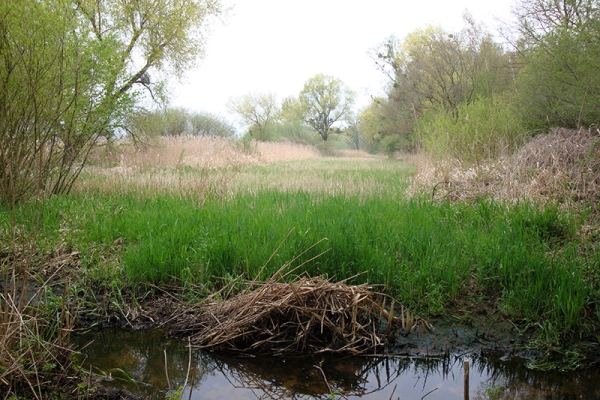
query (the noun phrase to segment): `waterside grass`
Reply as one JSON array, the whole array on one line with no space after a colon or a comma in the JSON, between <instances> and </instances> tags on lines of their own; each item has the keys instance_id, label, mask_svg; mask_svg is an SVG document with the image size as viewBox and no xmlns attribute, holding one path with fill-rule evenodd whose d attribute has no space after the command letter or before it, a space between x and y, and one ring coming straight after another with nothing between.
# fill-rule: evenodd
<instances>
[{"instance_id":1,"label":"waterside grass","mask_svg":"<svg viewBox=\"0 0 600 400\"><path fill-rule=\"evenodd\" d=\"M547 320L560 325L566 332L581 331L586 311L596 300L597 295L586 271L598 269L598 257L585 255L576 236L577 220L553 206L540 207L524 202L512 205L483 201L475 203L437 203L424 198L408 199L398 196L357 193L338 195L300 190L283 191L265 188L251 193L243 191L227 199L210 197L197 204L184 197L164 194L144 199L134 194L84 194L48 199L41 223L44 241L40 246L73 248L81 251L86 276L99 276L97 269L106 267L107 254L112 254L109 268L125 271L125 282L131 285L142 282L158 284L176 281L204 286L209 290L217 290L225 279L267 279L284 264L295 259L293 265L302 265L300 270L314 276L321 275L338 280L352 278L352 283L381 284L408 307L425 314L442 314L448 305L465 296L491 296L500 310L513 319L539 323ZM19 208L19 219L28 220L38 211L37 204ZM6 229L7 213L1 218Z\"/></svg>"},{"instance_id":2,"label":"waterside grass","mask_svg":"<svg viewBox=\"0 0 600 400\"><path fill-rule=\"evenodd\" d=\"M78 254L77 286L98 286L119 292L150 284L202 288L207 295L231 282L246 279L267 279L283 265L300 266L297 272L355 283L378 284L407 307L423 316L442 314L464 302L485 304L523 328L536 326L544 335L549 328L564 341L600 331L599 299L600 257L596 247L597 233L584 234L581 215L550 203L542 205L527 201L501 202L485 199L462 202L432 201L430 194L408 197L405 193L414 170L411 160L370 157L322 158L302 149L298 158L289 155L296 149L290 147L285 159L254 154L248 164L213 169L186 162L150 163L140 155L143 166L125 160L117 165L94 165L86 170L70 196L58 196L42 201L23 204L12 210L0 209L0 243L7 260L11 257L8 241L16 235L35 237L38 251L45 254L60 250Z\"/></svg>"}]
</instances>

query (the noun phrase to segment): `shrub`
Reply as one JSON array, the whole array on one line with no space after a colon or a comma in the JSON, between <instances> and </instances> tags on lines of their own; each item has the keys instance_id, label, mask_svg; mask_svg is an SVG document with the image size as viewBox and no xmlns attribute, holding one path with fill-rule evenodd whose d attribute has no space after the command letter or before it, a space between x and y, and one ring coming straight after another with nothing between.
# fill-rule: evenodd
<instances>
[{"instance_id":1,"label":"shrub","mask_svg":"<svg viewBox=\"0 0 600 400\"><path fill-rule=\"evenodd\" d=\"M431 111L419 119L418 128L418 135L426 151L437 157L450 157L458 160L464 164L479 164L487 160L494 159L504 154L509 154L515 151L523 141L525 137L522 133L524 129L507 96L494 99L481 99L469 104L463 104L458 107L456 114Z\"/></svg>"}]
</instances>

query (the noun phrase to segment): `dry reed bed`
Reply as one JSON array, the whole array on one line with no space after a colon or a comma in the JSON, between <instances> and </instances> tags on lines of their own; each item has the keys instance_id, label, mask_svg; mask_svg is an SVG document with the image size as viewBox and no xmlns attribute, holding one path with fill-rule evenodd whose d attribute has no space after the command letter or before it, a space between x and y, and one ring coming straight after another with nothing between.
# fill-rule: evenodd
<instances>
[{"instance_id":1,"label":"dry reed bed","mask_svg":"<svg viewBox=\"0 0 600 400\"><path fill-rule=\"evenodd\" d=\"M117 142L114 146L105 147L105 151L96 153L93 158L96 163L105 162L119 165L109 168L116 173L132 168L156 167L171 168L188 167L202 169L237 168L273 162L317 158L321 157L314 147L288 142L253 142L245 144L243 142L224 138L180 136L181 137L161 137L147 143L139 143L135 144L128 141Z\"/></svg>"},{"instance_id":2,"label":"dry reed bed","mask_svg":"<svg viewBox=\"0 0 600 400\"><path fill-rule=\"evenodd\" d=\"M370 196L375 195L384 196L397 191L397 186L371 178L370 173L378 173L394 175L398 173L398 164L387 162L390 160L371 157L344 158L312 160L309 164L302 162L293 162L277 165L262 173L257 173L251 170L238 172L235 180L231 180L231 186L235 191L255 194L259 190L300 191L314 193L326 193L331 196L344 195L353 195Z\"/></svg>"},{"instance_id":3,"label":"dry reed bed","mask_svg":"<svg viewBox=\"0 0 600 400\"><path fill-rule=\"evenodd\" d=\"M376 300L369 285L350 286L342 282L335 283L321 277L299 277L292 282L280 283L272 278L265 282L251 282L251 288L225 301L212 301L196 310L187 310L186 314L178 316L172 328L175 334L190 337L192 345L198 348L272 354L295 352L313 353L328 352L357 354L375 351L383 345L383 340L377 335L381 316L390 316Z\"/></svg>"},{"instance_id":4,"label":"dry reed bed","mask_svg":"<svg viewBox=\"0 0 600 400\"><path fill-rule=\"evenodd\" d=\"M425 190L430 192L432 197L449 200L467 200L485 197L490 197L501 200L517 201L523 199L560 201L568 206L580 203L597 203L600 186L600 131L575 131L563 129L553 129L550 133L536 136L510 157L506 157L496 162L465 168L455 162L434 162L427 160L422 162L409 190L411 194Z\"/></svg>"},{"instance_id":5,"label":"dry reed bed","mask_svg":"<svg viewBox=\"0 0 600 400\"><path fill-rule=\"evenodd\" d=\"M162 192L178 194L194 198L201 198L213 193L224 198L230 191L234 173L243 168L283 161L313 159L321 157L313 147L288 142L284 143L254 142L248 144L238 141L220 138L206 137L184 137L162 137L145 144L136 144L125 141L114 144L92 154L90 164L85 169L84 179L77 180L76 189L81 192L98 191L105 193L116 192L133 192L144 196Z\"/></svg>"}]
</instances>

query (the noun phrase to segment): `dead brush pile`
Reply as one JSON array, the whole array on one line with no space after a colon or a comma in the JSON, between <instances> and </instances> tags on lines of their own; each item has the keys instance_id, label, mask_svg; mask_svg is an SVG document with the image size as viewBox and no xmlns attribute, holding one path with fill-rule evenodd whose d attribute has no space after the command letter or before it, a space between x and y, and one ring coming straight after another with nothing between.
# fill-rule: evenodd
<instances>
[{"instance_id":1,"label":"dead brush pile","mask_svg":"<svg viewBox=\"0 0 600 400\"><path fill-rule=\"evenodd\" d=\"M528 191L540 197L569 201L590 201L597 200L600 186L600 132L583 130L577 131L562 129L554 129L551 133L535 137L515 154L512 161L513 167L510 177L515 182L524 184Z\"/></svg>"},{"instance_id":2,"label":"dead brush pile","mask_svg":"<svg viewBox=\"0 0 600 400\"><path fill-rule=\"evenodd\" d=\"M228 350L266 354L298 352L309 353L329 352L357 354L376 351L383 343L377 332L381 316L390 316L375 300L370 285L351 286L341 282L335 283L321 277L299 277L292 282L282 283L271 279L262 283L252 283L252 288L226 301L214 301L205 305L201 309L179 317L174 327L174 334L189 336L192 345L201 349Z\"/></svg>"},{"instance_id":3,"label":"dead brush pile","mask_svg":"<svg viewBox=\"0 0 600 400\"><path fill-rule=\"evenodd\" d=\"M499 200L517 201L526 198L532 200L557 201L568 206L580 204L597 204L600 191L600 132L596 130L584 130L576 131L557 128L548 133L536 136L522 147L514 154L496 161L466 168L458 163L446 162L426 163L422 165L410 188L409 193L428 191L432 198L454 201L466 201L479 198L493 198Z\"/></svg>"}]
</instances>

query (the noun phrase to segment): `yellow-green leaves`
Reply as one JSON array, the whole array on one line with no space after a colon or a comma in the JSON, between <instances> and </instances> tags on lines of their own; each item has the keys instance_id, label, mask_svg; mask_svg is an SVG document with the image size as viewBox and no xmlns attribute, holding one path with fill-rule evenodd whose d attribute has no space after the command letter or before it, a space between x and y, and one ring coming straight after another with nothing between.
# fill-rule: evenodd
<instances>
[{"instance_id":1,"label":"yellow-green leaves","mask_svg":"<svg viewBox=\"0 0 600 400\"><path fill-rule=\"evenodd\" d=\"M321 136L324 141L327 141L330 129L334 123L341 121L350 116L352 105L353 107L355 94L340 80L334 77L322 74L318 74L306 82L299 96L299 101L302 107L305 121L308 124Z\"/></svg>"},{"instance_id":2,"label":"yellow-green leaves","mask_svg":"<svg viewBox=\"0 0 600 400\"><path fill-rule=\"evenodd\" d=\"M259 140L268 140L268 129L270 124L276 116L278 112L278 102L275 93L248 93L242 96L229 99L227 106L230 112L239 115L245 123L250 125L255 138Z\"/></svg>"}]
</instances>

